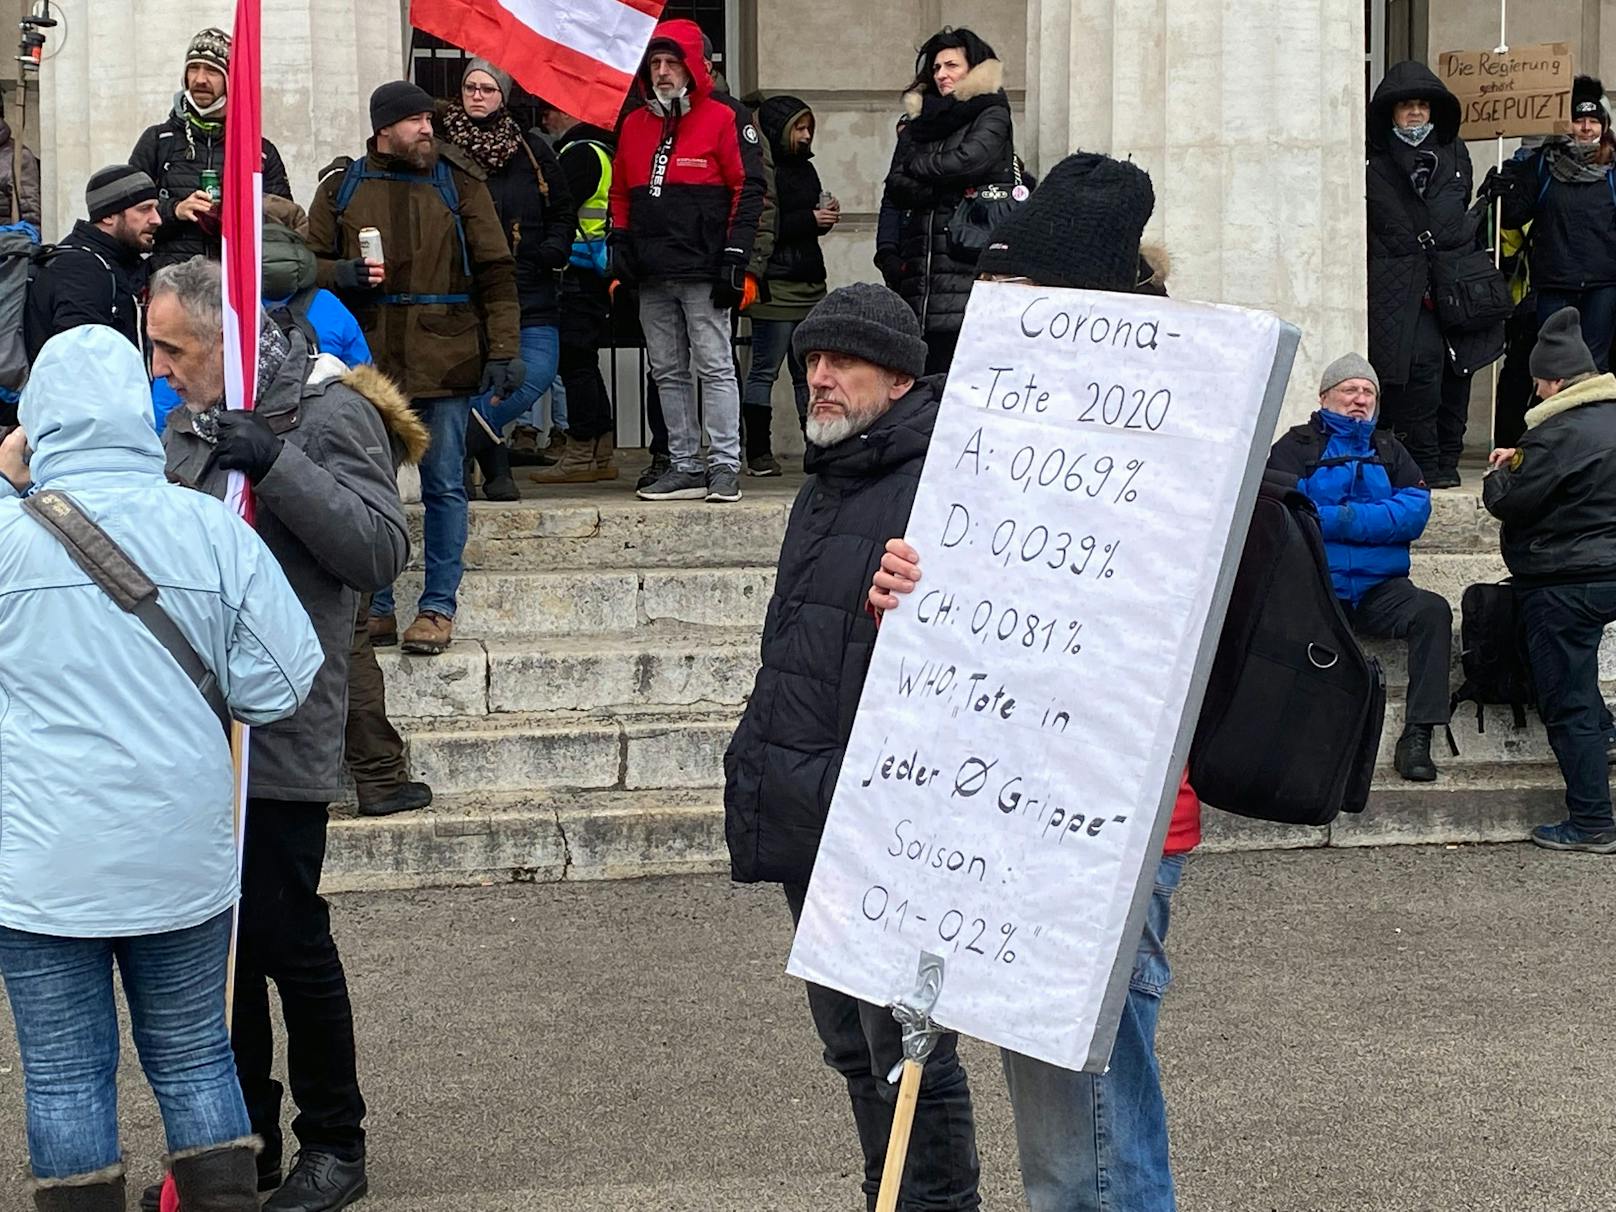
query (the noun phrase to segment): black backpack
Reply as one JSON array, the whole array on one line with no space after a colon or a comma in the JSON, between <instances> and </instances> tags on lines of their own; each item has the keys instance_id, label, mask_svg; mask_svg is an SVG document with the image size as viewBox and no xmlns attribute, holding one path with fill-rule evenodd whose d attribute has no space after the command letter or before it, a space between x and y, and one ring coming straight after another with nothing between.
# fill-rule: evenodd
<instances>
[{"instance_id":1,"label":"black backpack","mask_svg":"<svg viewBox=\"0 0 1616 1212\"><path fill-rule=\"evenodd\" d=\"M1519 616L1516 591L1509 581L1468 585L1461 598L1461 653L1464 681L1451 698L1450 715L1462 700L1476 702L1478 732L1484 730L1484 704L1510 705L1516 730L1526 727L1525 707L1536 702L1535 686L1526 648L1524 627Z\"/></svg>"},{"instance_id":2,"label":"black backpack","mask_svg":"<svg viewBox=\"0 0 1616 1212\"><path fill-rule=\"evenodd\" d=\"M1368 802L1384 718L1387 686L1379 662L1362 651L1335 594L1315 508L1288 475L1266 475L1252 518L1191 751L1190 782L1204 803L1242 816L1313 827L1330 823L1341 811L1362 812Z\"/></svg>"}]
</instances>

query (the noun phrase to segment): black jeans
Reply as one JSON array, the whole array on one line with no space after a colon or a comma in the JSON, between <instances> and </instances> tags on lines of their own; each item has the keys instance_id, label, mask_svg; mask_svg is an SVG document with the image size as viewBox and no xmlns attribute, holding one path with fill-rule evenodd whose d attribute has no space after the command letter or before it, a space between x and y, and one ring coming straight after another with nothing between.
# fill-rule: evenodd
<instances>
[{"instance_id":1,"label":"black jeans","mask_svg":"<svg viewBox=\"0 0 1616 1212\"><path fill-rule=\"evenodd\" d=\"M568 435L579 442L592 442L614 429L610 398L599 368L599 344L575 343L567 339L570 334L563 328L559 353L558 372L566 390Z\"/></svg>"},{"instance_id":2,"label":"black jeans","mask_svg":"<svg viewBox=\"0 0 1616 1212\"><path fill-rule=\"evenodd\" d=\"M1519 602L1538 699L1538 708L1566 785L1566 801L1570 822L1585 830L1600 831L1614 829L1605 740L1609 715L1599 687L1598 652L1605 625L1616 620L1616 581L1521 590Z\"/></svg>"},{"instance_id":3,"label":"black jeans","mask_svg":"<svg viewBox=\"0 0 1616 1212\"><path fill-rule=\"evenodd\" d=\"M957 1056L957 1034L945 1032L925 1065L898 1207L901 1212L955 1212L980 1208L978 1189L980 1171L975 1138L974 1120L967 1075ZM865 1003L831 989L807 983L808 1004L824 1049L824 1062L845 1077L864 1160L864 1189L869 1210L875 1207L892 1126L897 1087L886 1078L902 1057L901 1030L889 1008ZM784 889L794 923L800 918L807 887L787 884Z\"/></svg>"},{"instance_id":4,"label":"black jeans","mask_svg":"<svg viewBox=\"0 0 1616 1212\"><path fill-rule=\"evenodd\" d=\"M1471 379L1455 375L1449 363L1446 345L1434 313L1422 307L1418 314L1412 359L1407 382L1384 388L1379 425L1393 432L1428 478L1441 470L1456 470L1461 453L1467 424Z\"/></svg>"},{"instance_id":5,"label":"black jeans","mask_svg":"<svg viewBox=\"0 0 1616 1212\"><path fill-rule=\"evenodd\" d=\"M282 1160L280 1113L282 1086L271 1077L274 1043L266 981L275 981L286 1027L288 1080L298 1113L291 1126L301 1146L321 1148L352 1158L363 1155L365 1106L357 1080L353 1016L344 971L331 932L328 905L317 891L326 847L327 804L250 798L245 843L232 1039L239 1078L253 1129L264 1141L261 1169Z\"/></svg>"},{"instance_id":6,"label":"black jeans","mask_svg":"<svg viewBox=\"0 0 1616 1212\"><path fill-rule=\"evenodd\" d=\"M1434 592L1418 588L1406 576L1387 580L1369 591L1356 607L1347 607L1348 618L1355 631L1367 637L1408 640L1408 664L1407 725L1445 725L1450 717L1449 677L1452 654L1452 611L1446 600Z\"/></svg>"}]
</instances>

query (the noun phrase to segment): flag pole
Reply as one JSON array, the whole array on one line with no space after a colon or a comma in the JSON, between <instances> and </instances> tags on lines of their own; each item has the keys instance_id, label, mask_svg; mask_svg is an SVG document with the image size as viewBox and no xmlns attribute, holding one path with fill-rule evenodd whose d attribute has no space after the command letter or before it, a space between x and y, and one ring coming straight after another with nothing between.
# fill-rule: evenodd
<instances>
[{"instance_id":1,"label":"flag pole","mask_svg":"<svg viewBox=\"0 0 1616 1212\"><path fill-rule=\"evenodd\" d=\"M1500 382L1503 356L1493 360L1491 368L1492 385L1491 396L1493 403L1490 414L1489 450L1496 448ZM1495 269L1501 269L1502 231L1502 204L1496 197L1492 200L1494 257ZM1508 0L1500 0L1499 37L1495 54L1505 54L1508 50L1506 37ZM1495 140L1497 173L1501 176L1504 163L1504 138L1501 133ZM1506 320L1506 357L1508 345L1508 321Z\"/></svg>"}]
</instances>

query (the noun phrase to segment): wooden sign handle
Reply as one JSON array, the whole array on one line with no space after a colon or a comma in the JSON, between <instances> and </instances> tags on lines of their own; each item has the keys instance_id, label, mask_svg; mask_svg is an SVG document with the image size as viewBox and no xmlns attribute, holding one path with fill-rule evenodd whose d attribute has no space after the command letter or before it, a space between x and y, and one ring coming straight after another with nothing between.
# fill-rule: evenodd
<instances>
[{"instance_id":1,"label":"wooden sign handle","mask_svg":"<svg viewBox=\"0 0 1616 1212\"><path fill-rule=\"evenodd\" d=\"M876 1212L896 1212L897 1204L915 1116L923 1067L922 1063L907 1058L903 1066L892 1129L885 1158L882 1180L876 1205Z\"/></svg>"}]
</instances>

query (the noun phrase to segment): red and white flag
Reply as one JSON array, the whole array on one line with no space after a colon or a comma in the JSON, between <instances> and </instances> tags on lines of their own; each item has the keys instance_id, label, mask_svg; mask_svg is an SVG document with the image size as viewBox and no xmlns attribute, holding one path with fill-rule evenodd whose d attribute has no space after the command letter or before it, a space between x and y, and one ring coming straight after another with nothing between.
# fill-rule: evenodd
<instances>
[{"instance_id":1,"label":"red and white flag","mask_svg":"<svg viewBox=\"0 0 1616 1212\"><path fill-rule=\"evenodd\" d=\"M594 125L613 129L666 0L411 0L410 19L414 27L486 59L510 74L529 92Z\"/></svg>"},{"instance_id":2,"label":"red and white flag","mask_svg":"<svg viewBox=\"0 0 1616 1212\"><path fill-rule=\"evenodd\" d=\"M254 407L262 275L262 128L260 39L261 21L260 0L238 0L232 38L222 186L222 258L225 320L224 346L227 407L250 410ZM232 472L227 500L250 524L253 520L251 494L243 474Z\"/></svg>"}]
</instances>

